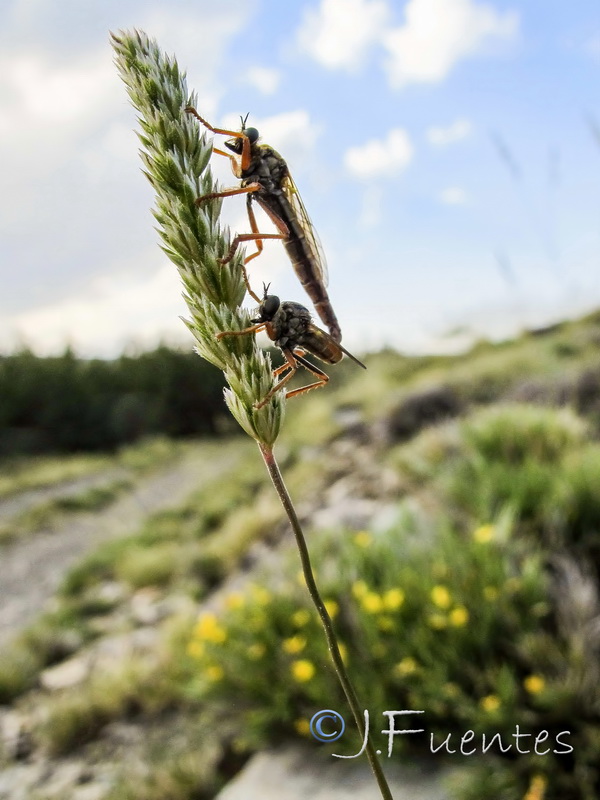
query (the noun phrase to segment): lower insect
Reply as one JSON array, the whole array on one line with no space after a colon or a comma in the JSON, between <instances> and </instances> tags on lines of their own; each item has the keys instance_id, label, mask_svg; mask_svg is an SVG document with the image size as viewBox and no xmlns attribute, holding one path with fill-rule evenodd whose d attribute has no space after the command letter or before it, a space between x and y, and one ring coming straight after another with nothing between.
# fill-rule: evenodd
<instances>
[{"instance_id":1,"label":"lower insect","mask_svg":"<svg viewBox=\"0 0 600 800\"><path fill-rule=\"evenodd\" d=\"M263 399L255 405L256 409L263 407L275 393L283 389L301 365L317 379L312 383L286 392L286 398L294 397L325 385L329 379L326 373L314 365L303 356L310 353L325 363L336 364L346 355L364 369L365 365L333 339L330 335L313 324L308 310L298 303L287 301L281 302L277 296L267 294L269 288L265 286L263 298L259 306L259 316L252 320L253 325L240 331L225 331L216 335L218 339L229 336L255 334L263 329L285 357L285 363L274 370L274 374L279 380ZM260 299L251 291L252 295L256 300Z\"/></svg>"}]
</instances>

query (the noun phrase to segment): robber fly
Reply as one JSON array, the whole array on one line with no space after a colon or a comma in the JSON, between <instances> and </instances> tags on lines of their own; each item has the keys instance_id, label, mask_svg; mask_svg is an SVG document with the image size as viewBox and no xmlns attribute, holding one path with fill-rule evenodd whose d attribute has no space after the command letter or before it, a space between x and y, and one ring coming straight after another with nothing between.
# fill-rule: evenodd
<instances>
[{"instance_id":1,"label":"robber fly","mask_svg":"<svg viewBox=\"0 0 600 800\"><path fill-rule=\"evenodd\" d=\"M286 398L294 397L325 385L329 379L328 375L304 358L307 352L315 356L325 363L332 364L339 363L345 354L366 370L366 366L327 333L313 324L309 310L297 303L288 301L281 302L277 296L268 294L268 286L264 286L264 298L259 302L258 317L252 320L252 326L240 331L227 331L217 334L218 339L228 336L256 333L265 330L268 336L282 352L286 360L284 364L273 371L274 376L281 378L263 399L254 406L258 409L263 407L276 392L282 390L296 372L300 364L318 379L311 384L286 392ZM257 296L251 291L252 296L258 300Z\"/></svg>"},{"instance_id":2,"label":"robber fly","mask_svg":"<svg viewBox=\"0 0 600 800\"><path fill-rule=\"evenodd\" d=\"M199 205L208 200L247 193L247 210L252 233L236 235L228 253L221 263L229 262L241 242L254 241L258 250L245 259L245 265L262 252L264 239L281 239L292 262L293 267L300 281L334 340L340 342L341 330L327 292L327 270L325 257L318 238L284 160L272 147L259 143L259 132L254 128L246 126L247 116L241 119L241 130L237 131L215 128L200 116L194 108L187 106L186 111L194 116L212 132L232 137L225 145L234 155L214 147L213 152L230 158L234 175L242 181L240 186L204 195L195 201ZM277 234L264 234L259 232L252 206L253 198L257 201L277 228Z\"/></svg>"}]
</instances>

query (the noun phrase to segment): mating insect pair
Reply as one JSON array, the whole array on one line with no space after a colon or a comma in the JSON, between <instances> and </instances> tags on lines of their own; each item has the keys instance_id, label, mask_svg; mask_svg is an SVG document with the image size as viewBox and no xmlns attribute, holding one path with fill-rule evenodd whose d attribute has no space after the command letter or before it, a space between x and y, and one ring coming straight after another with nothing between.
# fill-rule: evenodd
<instances>
[{"instance_id":1,"label":"mating insect pair","mask_svg":"<svg viewBox=\"0 0 600 800\"><path fill-rule=\"evenodd\" d=\"M241 180L240 186L226 189L202 196L196 202L198 206L209 200L243 194L247 196L247 211L252 233L239 234L234 238L229 251L221 263L228 263L233 257L240 243L252 241L256 243L256 251L245 258L244 265L259 255L263 249L263 240L270 239L282 240L295 272L333 338L337 341L341 340L341 330L327 292L327 269L325 257L317 235L305 209L296 186L290 175L285 160L269 145L259 143L259 132L254 128L246 127L247 116L241 120L241 130L237 132L213 127L190 106L185 109L212 132L232 137L224 143L231 153L216 148L212 151L230 159L234 175ZM253 198L257 201L277 228L278 233L260 233L252 205Z\"/></svg>"},{"instance_id":2,"label":"mating insect pair","mask_svg":"<svg viewBox=\"0 0 600 800\"><path fill-rule=\"evenodd\" d=\"M242 181L240 186L205 195L196 201L198 206L208 200L241 194L247 194L247 210L252 233L236 235L222 264L226 264L232 259L240 243L254 240L257 250L244 260L243 273L248 292L259 304L259 313L252 326L241 331L228 331L218 334L218 338L255 333L264 330L284 355L286 363L274 370L274 376L281 378L273 388L255 407L260 409L278 391L284 388L301 365L317 378L316 382L285 393L288 398L325 385L330 378L304 357L307 351L329 365L339 363L345 354L362 367L367 367L340 345L341 331L326 290L327 280L326 261L318 239L283 158L273 148L258 143L259 135L256 129L246 127L247 116L243 118L240 132L213 127L189 106L186 110L212 132L233 137L224 144L235 156L214 147L213 152L230 158L234 175ZM251 289L245 265L263 251L263 239L282 239L296 273L322 319L330 330L329 334L314 325L308 310L300 304L288 301L282 302L265 287L262 301ZM254 197L278 229L278 234L260 234L252 206Z\"/></svg>"}]
</instances>

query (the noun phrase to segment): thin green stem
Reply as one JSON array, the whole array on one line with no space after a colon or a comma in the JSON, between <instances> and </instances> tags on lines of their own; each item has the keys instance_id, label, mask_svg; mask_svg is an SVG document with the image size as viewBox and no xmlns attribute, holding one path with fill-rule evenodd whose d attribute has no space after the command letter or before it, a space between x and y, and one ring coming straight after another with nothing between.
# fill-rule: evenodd
<instances>
[{"instance_id":1,"label":"thin green stem","mask_svg":"<svg viewBox=\"0 0 600 800\"><path fill-rule=\"evenodd\" d=\"M365 731L362 711L355 691L346 670L339 648L333 625L317 586L312 569L309 553L305 538L293 504L284 482L272 449L263 444L258 443L269 474L292 527L300 555L304 577L309 593L320 617L337 675L346 697L362 739L364 740ZM394 800L384 775L373 744L369 735L366 744L366 754L384 800Z\"/></svg>"}]
</instances>

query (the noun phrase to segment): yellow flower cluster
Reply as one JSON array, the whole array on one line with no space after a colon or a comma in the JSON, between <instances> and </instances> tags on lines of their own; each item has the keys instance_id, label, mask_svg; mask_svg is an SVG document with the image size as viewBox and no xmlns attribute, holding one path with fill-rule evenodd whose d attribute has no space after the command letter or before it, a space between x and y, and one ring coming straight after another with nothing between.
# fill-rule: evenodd
<instances>
[{"instance_id":1,"label":"yellow flower cluster","mask_svg":"<svg viewBox=\"0 0 600 800\"><path fill-rule=\"evenodd\" d=\"M310 725L308 720L304 718L299 718L294 723L294 728L299 734L303 736L307 736L310 732Z\"/></svg>"},{"instance_id":2,"label":"yellow flower cluster","mask_svg":"<svg viewBox=\"0 0 600 800\"><path fill-rule=\"evenodd\" d=\"M428 621L430 626L435 630L441 630L447 628L449 625L453 627L463 627L469 620L469 613L466 607L462 605L457 605L449 611L453 601L451 594L447 587L443 585L436 585L431 590L430 597L434 605L443 611L448 611L448 615L437 612L429 615Z\"/></svg>"},{"instance_id":3,"label":"yellow flower cluster","mask_svg":"<svg viewBox=\"0 0 600 800\"><path fill-rule=\"evenodd\" d=\"M538 774L533 776L526 794L522 800L542 800L545 796L548 783L547 778L542 775Z\"/></svg>"},{"instance_id":4,"label":"yellow flower cluster","mask_svg":"<svg viewBox=\"0 0 600 800\"><path fill-rule=\"evenodd\" d=\"M545 680L541 675L532 674L526 678L523 682L524 688L531 694L537 694L543 691L545 687Z\"/></svg>"},{"instance_id":5,"label":"yellow flower cluster","mask_svg":"<svg viewBox=\"0 0 600 800\"><path fill-rule=\"evenodd\" d=\"M402 677L412 674L417 671L418 665L415 659L411 657L404 657L400 662L395 665L394 669L394 673L399 676Z\"/></svg>"},{"instance_id":6,"label":"yellow flower cluster","mask_svg":"<svg viewBox=\"0 0 600 800\"><path fill-rule=\"evenodd\" d=\"M292 674L295 680L300 683L308 682L314 675L316 670L314 665L311 661L304 659L299 660L292 661L291 668Z\"/></svg>"},{"instance_id":7,"label":"yellow flower cluster","mask_svg":"<svg viewBox=\"0 0 600 800\"><path fill-rule=\"evenodd\" d=\"M283 641L283 649L286 653L291 654L296 654L302 651L306 645L306 639L301 636L297 635L292 637L288 638Z\"/></svg>"},{"instance_id":8,"label":"yellow flower cluster","mask_svg":"<svg viewBox=\"0 0 600 800\"><path fill-rule=\"evenodd\" d=\"M227 632L219 623L215 614L210 612L205 612L200 617L194 629L193 636L201 642L206 641L219 644L225 642L227 638Z\"/></svg>"},{"instance_id":9,"label":"yellow flower cluster","mask_svg":"<svg viewBox=\"0 0 600 800\"><path fill-rule=\"evenodd\" d=\"M500 698L496 695L491 694L484 697L480 700L480 706L485 712L492 713L500 707L501 703Z\"/></svg>"},{"instance_id":10,"label":"yellow flower cluster","mask_svg":"<svg viewBox=\"0 0 600 800\"><path fill-rule=\"evenodd\" d=\"M448 609L452 602L452 599L449 591L444 585L437 585L432 588L430 595L432 602L439 608L444 609Z\"/></svg>"},{"instance_id":11,"label":"yellow flower cluster","mask_svg":"<svg viewBox=\"0 0 600 800\"><path fill-rule=\"evenodd\" d=\"M493 525L489 524L485 524L477 528L473 533L473 538L475 542L483 544L487 543L491 541L495 538L495 529Z\"/></svg>"}]
</instances>

